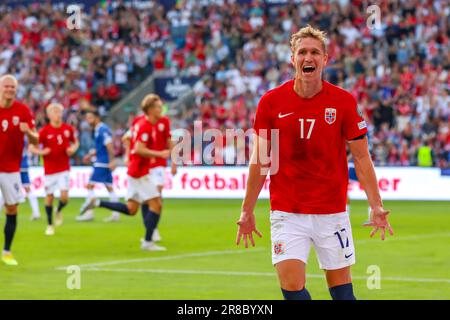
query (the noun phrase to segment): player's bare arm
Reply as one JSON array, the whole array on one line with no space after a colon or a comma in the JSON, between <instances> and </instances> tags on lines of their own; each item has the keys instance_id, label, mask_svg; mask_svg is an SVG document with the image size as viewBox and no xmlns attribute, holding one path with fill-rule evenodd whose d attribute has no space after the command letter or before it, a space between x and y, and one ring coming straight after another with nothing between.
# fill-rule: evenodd
<instances>
[{"instance_id":1,"label":"player's bare arm","mask_svg":"<svg viewBox=\"0 0 450 320\"><path fill-rule=\"evenodd\" d=\"M20 130L27 135L28 140L31 145L36 145L38 144L39 136L38 132L34 129L31 129L28 124L29 123L23 122L21 122L20 125Z\"/></svg>"},{"instance_id":2,"label":"player's bare arm","mask_svg":"<svg viewBox=\"0 0 450 320\"><path fill-rule=\"evenodd\" d=\"M171 173L172 175L176 175L177 171L177 163L176 154L174 154L172 155L171 168ZM171 155L172 153L172 151L175 145L171 138L168 138L167 140L167 144L169 148Z\"/></svg>"},{"instance_id":3,"label":"player's bare arm","mask_svg":"<svg viewBox=\"0 0 450 320\"><path fill-rule=\"evenodd\" d=\"M111 142L110 142L106 144L106 148L108 153L109 160L109 164L108 165L110 170L112 171L116 168L115 159L113 143Z\"/></svg>"},{"instance_id":4,"label":"player's bare arm","mask_svg":"<svg viewBox=\"0 0 450 320\"><path fill-rule=\"evenodd\" d=\"M46 148L42 148L38 145L30 144L29 147L30 152L35 155L44 156L48 155L51 151L51 149L47 147Z\"/></svg>"},{"instance_id":5,"label":"player's bare arm","mask_svg":"<svg viewBox=\"0 0 450 320\"><path fill-rule=\"evenodd\" d=\"M166 149L166 150L159 151L147 148L142 142L138 141L135 146L134 151L137 154L143 157L149 158L152 157L159 157L161 158L168 159L170 155L170 150Z\"/></svg>"},{"instance_id":6,"label":"player's bare arm","mask_svg":"<svg viewBox=\"0 0 450 320\"><path fill-rule=\"evenodd\" d=\"M367 196L369 204L371 209L370 222L364 225L366 226L372 226L373 229L370 235L372 237L379 229L381 232L381 240L385 239L386 228L392 236L393 234L393 230L387 218L389 211L384 209L378 186L377 180L374 167L369 153L367 137L363 139L348 142L349 146L354 161L355 169L358 179L363 187Z\"/></svg>"},{"instance_id":7,"label":"player's bare arm","mask_svg":"<svg viewBox=\"0 0 450 320\"><path fill-rule=\"evenodd\" d=\"M129 160L130 147L131 135L131 131L129 130L122 136L121 140L123 144L125 149L123 159L125 165L127 165Z\"/></svg>"},{"instance_id":8,"label":"player's bare arm","mask_svg":"<svg viewBox=\"0 0 450 320\"><path fill-rule=\"evenodd\" d=\"M253 232L262 238L262 234L256 228L256 223L254 213L254 209L260 192L266 179L266 175L262 174L263 168L267 166L262 164L259 157L259 150L261 147L269 153L270 151L270 142L267 140L254 134L253 138L255 142L251 157L245 195L242 205L240 218L237 223L238 225L236 244L239 245L242 238L243 239L245 248L248 248L248 239L254 247L255 243L253 237Z\"/></svg>"},{"instance_id":9,"label":"player's bare arm","mask_svg":"<svg viewBox=\"0 0 450 320\"><path fill-rule=\"evenodd\" d=\"M96 150L94 149L90 149L88 153L83 157L83 162L85 163L89 163L91 161L92 157L94 157L96 154Z\"/></svg>"},{"instance_id":10,"label":"player's bare arm","mask_svg":"<svg viewBox=\"0 0 450 320\"><path fill-rule=\"evenodd\" d=\"M79 147L79 142L77 138L74 138L74 142L68 147L66 151L68 156L72 156L77 151Z\"/></svg>"}]
</instances>

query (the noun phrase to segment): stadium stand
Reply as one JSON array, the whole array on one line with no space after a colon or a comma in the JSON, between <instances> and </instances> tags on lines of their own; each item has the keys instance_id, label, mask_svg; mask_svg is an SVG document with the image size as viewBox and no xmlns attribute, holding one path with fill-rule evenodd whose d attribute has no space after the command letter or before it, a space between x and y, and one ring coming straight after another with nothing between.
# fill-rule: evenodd
<instances>
[{"instance_id":1,"label":"stadium stand","mask_svg":"<svg viewBox=\"0 0 450 320\"><path fill-rule=\"evenodd\" d=\"M19 96L34 110L38 124L44 123L44 107L52 100L61 101L66 108L66 120L79 128L81 147L75 163L79 162L92 144L92 131L81 118L82 111L92 102L106 116L113 105L151 74L156 78L160 75L195 77L200 79L192 88L194 95L172 118L174 128L186 128L193 132L195 119L202 121L204 129L251 128L257 104L262 93L293 77L288 42L290 34L308 23L327 31L329 38L329 63L324 75L325 79L345 88L355 96L369 124L372 153L375 164L381 166L437 166L443 168L450 167L450 50L449 36L450 10L445 0L377 1L381 11L381 28L368 28L364 2L359 0L317 1L273 5L270 1L204 1L186 0L169 7L155 1L146 1L146 9L132 8L127 2L99 3L85 12L84 27L76 33L65 28L64 11L55 12L49 4L10 8L0 11L0 74L10 72L16 75L21 84ZM122 152L119 137L125 129L124 121L114 124L118 157ZM432 162L420 160L426 153L431 155Z\"/></svg>"}]
</instances>

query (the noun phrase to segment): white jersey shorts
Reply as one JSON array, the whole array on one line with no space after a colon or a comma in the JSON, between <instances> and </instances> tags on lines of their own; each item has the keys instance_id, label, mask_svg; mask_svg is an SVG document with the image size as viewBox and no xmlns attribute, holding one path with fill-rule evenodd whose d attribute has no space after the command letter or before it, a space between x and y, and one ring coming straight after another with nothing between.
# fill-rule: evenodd
<instances>
[{"instance_id":1,"label":"white jersey shorts","mask_svg":"<svg viewBox=\"0 0 450 320\"><path fill-rule=\"evenodd\" d=\"M65 171L57 173L46 175L45 174L44 179L45 191L46 195L51 195L55 193L57 191L68 191L70 186L69 171Z\"/></svg>"},{"instance_id":2,"label":"white jersey shorts","mask_svg":"<svg viewBox=\"0 0 450 320\"><path fill-rule=\"evenodd\" d=\"M288 213L280 211L272 211L270 215L272 248L272 262L274 265L284 260L292 259L301 260L306 264L308 259L311 245L314 245L320 268L326 270L334 270L343 268L355 264L355 253L349 214L345 212L334 214L300 214Z\"/></svg>"},{"instance_id":3,"label":"white jersey shorts","mask_svg":"<svg viewBox=\"0 0 450 320\"><path fill-rule=\"evenodd\" d=\"M164 186L165 180L165 167L161 166L156 167L152 168L151 168L149 172L152 180L155 185L158 186Z\"/></svg>"},{"instance_id":4,"label":"white jersey shorts","mask_svg":"<svg viewBox=\"0 0 450 320\"><path fill-rule=\"evenodd\" d=\"M161 196L157 189L150 176L150 173L140 178L134 178L130 176L127 176L128 181L127 196L127 200L133 200L142 203L149 200Z\"/></svg>"},{"instance_id":5,"label":"white jersey shorts","mask_svg":"<svg viewBox=\"0 0 450 320\"><path fill-rule=\"evenodd\" d=\"M0 191L2 194L4 201L7 205L12 205L24 202L24 195L22 189L21 179L20 172L13 173L0 173Z\"/></svg>"}]
</instances>

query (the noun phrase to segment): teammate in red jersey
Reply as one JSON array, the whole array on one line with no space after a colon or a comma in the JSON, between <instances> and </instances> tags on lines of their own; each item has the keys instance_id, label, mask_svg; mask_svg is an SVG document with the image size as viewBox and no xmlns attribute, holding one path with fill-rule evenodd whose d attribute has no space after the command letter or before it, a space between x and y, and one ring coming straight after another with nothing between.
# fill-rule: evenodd
<instances>
[{"instance_id":1,"label":"teammate in red jersey","mask_svg":"<svg viewBox=\"0 0 450 320\"><path fill-rule=\"evenodd\" d=\"M141 243L141 249L151 251L164 251L166 248L156 245L152 240L153 233L158 224L161 210L161 198L159 193L149 174L149 168L150 158L155 157L160 157L166 159L170 156L170 150L154 150L154 143L152 123L161 117L162 107L162 102L158 95L152 94L148 94L142 101L141 108L145 115L133 123L131 130L130 150L127 175L128 175L127 204L103 201L93 198L87 205L83 205L80 211L81 214L96 207L102 207L128 215L134 216L137 212L141 203L146 231L145 236Z\"/></svg>"},{"instance_id":2,"label":"teammate in red jersey","mask_svg":"<svg viewBox=\"0 0 450 320\"><path fill-rule=\"evenodd\" d=\"M157 150L161 150L168 149L172 151L174 146L173 142L171 138L170 127L170 119L164 115L153 124L153 136L155 140L154 149ZM160 193L162 197L162 191L164 187L165 181L165 169L167 165L167 159L154 157L150 159L150 175L153 181L156 185L159 193ZM161 241L161 237L159 233L158 229L155 229L152 239L157 242ZM177 167L175 161L171 161L171 174L174 175L177 173Z\"/></svg>"},{"instance_id":3,"label":"teammate in red jersey","mask_svg":"<svg viewBox=\"0 0 450 320\"><path fill-rule=\"evenodd\" d=\"M167 149L172 150L174 146L172 139L171 141L170 124L170 119L165 116L158 115L152 123L152 136L154 140L153 149L161 151ZM167 165L167 159L159 157L152 157L149 166L150 172L150 176L162 198L162 192L165 182L165 169ZM126 154L127 158L130 148L130 143L131 135L128 131L127 134L123 136L123 141L126 147ZM152 241L158 242L161 241L161 237L157 228L153 231ZM171 174L174 175L177 173L177 167L175 161L171 161ZM133 124L139 122L146 115L139 115L133 120ZM161 207L160 218L162 213L162 209Z\"/></svg>"},{"instance_id":4,"label":"teammate in red jersey","mask_svg":"<svg viewBox=\"0 0 450 320\"><path fill-rule=\"evenodd\" d=\"M291 36L292 64L295 69L295 79L267 92L261 99L258 106L254 126L255 134L255 145L250 164L246 192L238 225L236 244L243 240L246 248L249 240L254 247L253 232L261 236L255 225L254 207L261 189L266 179L267 167L272 166L270 182L272 261L276 269L284 298L290 300L306 300L311 298L305 287L305 269L311 244L316 248L320 269L324 269L330 293L333 299L355 299L351 281L350 266L356 262L349 216L345 210L348 175L346 152L346 141L348 141L358 177L365 190L372 211L369 225L374 227L371 237L380 229L383 240L387 228L393 234L387 219L389 212L383 208L374 168L368 151L365 122L354 98L346 91L322 80L322 71L328 60L325 34L319 30L307 26ZM272 150L271 164L265 164L258 150ZM271 139L277 134L279 139Z\"/></svg>"},{"instance_id":5,"label":"teammate in red jersey","mask_svg":"<svg viewBox=\"0 0 450 320\"><path fill-rule=\"evenodd\" d=\"M58 103L52 103L47 106L46 110L50 123L43 127L39 132L39 143L42 148L34 147L29 148L33 153L43 156L46 194L45 203L48 224L45 233L47 235L54 235L55 232L53 222L53 206L54 194L58 189L60 192L60 198L55 217L55 226L61 226L63 221L61 210L68 204L70 157L77 151L79 144L76 134L75 129L62 121L64 107Z\"/></svg>"},{"instance_id":6,"label":"teammate in red jersey","mask_svg":"<svg viewBox=\"0 0 450 320\"><path fill-rule=\"evenodd\" d=\"M4 230L5 241L2 256L2 261L8 265L18 265L11 252L11 247L16 228L18 207L18 203L23 201L23 197L21 185L20 170L24 141L24 136L26 135L30 144L38 144L38 134L34 128L35 127L33 117L28 107L20 102L16 101L16 95L18 82L14 76L10 75L5 75L0 77L0 160L0 190L4 198L6 211L6 222Z\"/></svg>"}]
</instances>

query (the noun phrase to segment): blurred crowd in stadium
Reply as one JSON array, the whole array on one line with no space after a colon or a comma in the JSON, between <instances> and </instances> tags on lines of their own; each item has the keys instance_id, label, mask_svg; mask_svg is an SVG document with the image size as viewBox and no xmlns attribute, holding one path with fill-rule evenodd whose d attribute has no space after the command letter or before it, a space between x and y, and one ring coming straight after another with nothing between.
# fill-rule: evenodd
<instances>
[{"instance_id":1,"label":"blurred crowd in stadium","mask_svg":"<svg viewBox=\"0 0 450 320\"><path fill-rule=\"evenodd\" d=\"M55 98L66 106L66 120L79 128L81 147L75 163L79 163L92 144L92 131L83 119L82 111L92 103L106 116L111 106L151 73L167 72L188 76L198 76L202 79L194 86L195 102L173 118L174 128L182 127L192 130L194 120L203 120L203 129L251 128L259 99L264 92L292 78L294 73L290 63L289 36L301 26L309 24L326 31L329 37L329 60L324 79L344 88L355 96L369 124L372 155L376 165L412 165L450 167L450 27L450 9L446 0L375 1L381 10L381 28L368 27L366 7L371 4L363 0L304 1L300 4L269 5L262 1L206 1L184 0L168 10L156 2L148 1L150 9L139 9L121 5L115 7L99 4L86 13L83 28L75 32L66 28L64 11L55 11L50 5L38 5L10 10L0 10L0 74L11 72L20 80L19 97L34 110L38 124L45 122L44 107ZM127 125L115 124L117 156L122 154L120 136ZM431 163L417 153L432 155Z\"/></svg>"}]
</instances>

